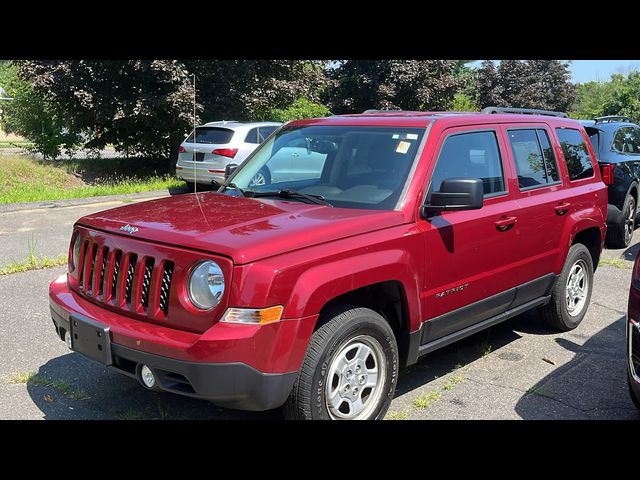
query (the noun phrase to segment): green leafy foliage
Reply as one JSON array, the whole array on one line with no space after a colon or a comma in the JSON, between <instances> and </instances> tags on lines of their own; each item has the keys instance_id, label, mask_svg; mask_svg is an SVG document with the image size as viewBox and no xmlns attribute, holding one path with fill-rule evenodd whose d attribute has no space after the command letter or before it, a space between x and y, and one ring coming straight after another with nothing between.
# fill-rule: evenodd
<instances>
[{"instance_id":1,"label":"green leafy foliage","mask_svg":"<svg viewBox=\"0 0 640 480\"><path fill-rule=\"evenodd\" d=\"M483 62L477 73L478 103L481 108L489 106L527 108L533 108L562 111L567 111L574 101L575 97L575 87L570 81L571 77L568 64L558 60L503 60L497 66L491 61Z\"/></svg>"},{"instance_id":2,"label":"green leafy foliage","mask_svg":"<svg viewBox=\"0 0 640 480\"><path fill-rule=\"evenodd\" d=\"M636 121L640 121L640 72L632 71L628 75L618 74L613 74L609 81L595 81L577 85L577 99L572 109L572 115L576 118L591 119L598 116L615 115L621 115L630 117Z\"/></svg>"},{"instance_id":3,"label":"green leafy foliage","mask_svg":"<svg viewBox=\"0 0 640 480\"><path fill-rule=\"evenodd\" d=\"M324 117L331 115L331 111L323 104L311 101L305 98L299 98L288 107L283 109L272 108L265 117L265 120L284 122L299 119Z\"/></svg>"},{"instance_id":4,"label":"green leafy foliage","mask_svg":"<svg viewBox=\"0 0 640 480\"><path fill-rule=\"evenodd\" d=\"M335 68L330 71L330 78L332 82L326 91L324 98L334 113L360 113L368 109L437 110L445 110L450 107L453 96L461 85L461 77L455 73L460 66L457 61L447 60L348 60L342 62Z\"/></svg>"},{"instance_id":5,"label":"green leafy foliage","mask_svg":"<svg viewBox=\"0 0 640 480\"><path fill-rule=\"evenodd\" d=\"M1 121L2 128L5 132L18 134L28 139L32 142L30 149L43 155L45 159L58 157L62 150L71 151L75 149L79 141L78 135L68 129L64 114L57 104L49 100L39 93L35 91L32 84L18 76L18 67L11 62L3 62L0 66L0 82L7 95L14 99L10 101L3 101Z\"/></svg>"}]
</instances>

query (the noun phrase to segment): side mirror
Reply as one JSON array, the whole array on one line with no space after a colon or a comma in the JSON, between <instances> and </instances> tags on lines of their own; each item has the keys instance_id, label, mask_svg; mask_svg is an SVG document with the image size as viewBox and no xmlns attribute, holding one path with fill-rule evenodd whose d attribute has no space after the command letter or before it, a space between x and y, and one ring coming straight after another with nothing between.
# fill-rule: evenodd
<instances>
[{"instance_id":1,"label":"side mirror","mask_svg":"<svg viewBox=\"0 0 640 480\"><path fill-rule=\"evenodd\" d=\"M239 165L237 164L229 163L231 164L227 164L225 168L225 180L229 178L234 171L237 170L237 169Z\"/></svg>"},{"instance_id":2,"label":"side mirror","mask_svg":"<svg viewBox=\"0 0 640 480\"><path fill-rule=\"evenodd\" d=\"M443 180L438 191L434 191L431 195L431 203L423 205L421 209L421 214L424 218L431 212L480 209L483 205L483 182L481 179L459 178L451 178Z\"/></svg>"}]
</instances>

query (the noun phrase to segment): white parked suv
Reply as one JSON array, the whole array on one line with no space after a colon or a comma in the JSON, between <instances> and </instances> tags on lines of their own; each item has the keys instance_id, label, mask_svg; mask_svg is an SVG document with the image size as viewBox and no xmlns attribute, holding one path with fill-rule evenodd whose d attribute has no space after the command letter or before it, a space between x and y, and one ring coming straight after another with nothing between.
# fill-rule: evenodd
<instances>
[{"instance_id":1,"label":"white parked suv","mask_svg":"<svg viewBox=\"0 0 640 480\"><path fill-rule=\"evenodd\" d=\"M223 184L225 177L225 167L231 163L240 165L257 146L267 137L283 124L276 122L252 122L221 121L208 123L196 127L180 146L176 169L176 175L187 182L188 189L193 190L194 182L200 185Z\"/></svg>"}]
</instances>

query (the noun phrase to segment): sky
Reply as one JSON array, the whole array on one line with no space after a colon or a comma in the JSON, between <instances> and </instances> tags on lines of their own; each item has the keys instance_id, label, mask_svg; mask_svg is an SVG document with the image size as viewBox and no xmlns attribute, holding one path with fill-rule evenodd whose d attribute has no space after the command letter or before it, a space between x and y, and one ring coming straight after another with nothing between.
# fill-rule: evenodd
<instances>
[{"instance_id":1,"label":"sky","mask_svg":"<svg viewBox=\"0 0 640 480\"><path fill-rule=\"evenodd\" d=\"M570 69L572 76L572 82L577 83L583 83L591 81L605 81L609 80L611 75L615 73L620 73L627 74L632 70L640 70L640 60L572 60L570 64ZM470 65L475 67L479 66L482 61L475 61Z\"/></svg>"}]
</instances>

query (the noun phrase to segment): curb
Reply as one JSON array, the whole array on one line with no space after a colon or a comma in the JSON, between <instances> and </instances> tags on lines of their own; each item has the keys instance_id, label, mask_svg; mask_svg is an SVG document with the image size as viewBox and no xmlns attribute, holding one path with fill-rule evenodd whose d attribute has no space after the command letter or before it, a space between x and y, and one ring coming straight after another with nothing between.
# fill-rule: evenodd
<instances>
[{"instance_id":1,"label":"curb","mask_svg":"<svg viewBox=\"0 0 640 480\"><path fill-rule=\"evenodd\" d=\"M61 208L73 206L83 205L128 199L143 199L164 197L187 192L186 187L184 190L180 189L150 191L130 194L113 195L59 200L54 200L34 202L14 203L0 204L0 213L15 212L15 211L36 209L53 208Z\"/></svg>"}]
</instances>

